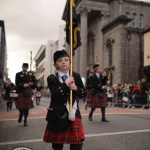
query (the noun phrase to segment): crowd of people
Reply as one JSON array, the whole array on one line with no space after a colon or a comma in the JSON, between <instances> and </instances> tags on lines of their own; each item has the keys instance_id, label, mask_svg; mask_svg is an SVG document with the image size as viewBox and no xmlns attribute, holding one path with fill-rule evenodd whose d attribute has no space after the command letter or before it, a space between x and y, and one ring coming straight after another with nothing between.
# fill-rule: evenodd
<instances>
[{"instance_id":1,"label":"crowd of people","mask_svg":"<svg viewBox=\"0 0 150 150\"><path fill-rule=\"evenodd\" d=\"M148 97L150 90L150 84L147 83L145 79L138 80L136 83L130 83L114 84L112 85L110 81L109 79L108 81L108 76L104 76L103 79L104 77L103 81L106 77L107 82L104 84L102 84L102 86L106 85L105 91L107 95L107 98L108 104L113 105L117 105L120 107L127 105L126 106L131 104L132 106L132 108L138 107L142 107L144 105L149 105L149 97ZM92 99L94 99L92 94L92 98L90 97L88 97L90 92L94 90L94 86L96 85L93 85L93 87L89 87L89 81L88 81L91 77L95 76L95 70L93 74L90 74L90 76L88 79L87 77L86 86L88 92L87 97L87 102L91 100ZM97 84L99 83L98 80L95 79L95 80ZM101 74L100 72L101 76L103 76L102 73ZM86 106L88 106L87 104ZM94 69L94 66L93 67Z\"/></svg>"},{"instance_id":2,"label":"crowd of people","mask_svg":"<svg viewBox=\"0 0 150 150\"><path fill-rule=\"evenodd\" d=\"M108 98L108 102L114 103L117 104L122 107L122 104L132 104L132 108L138 107L143 105L147 105L148 104L147 91L148 93L150 88L147 82L146 83L146 79L141 79L141 82L139 79L136 83L132 84L131 83L127 84L128 83L120 84L114 84L113 86L109 86L111 87L107 90ZM108 96L111 95L110 97Z\"/></svg>"}]
</instances>

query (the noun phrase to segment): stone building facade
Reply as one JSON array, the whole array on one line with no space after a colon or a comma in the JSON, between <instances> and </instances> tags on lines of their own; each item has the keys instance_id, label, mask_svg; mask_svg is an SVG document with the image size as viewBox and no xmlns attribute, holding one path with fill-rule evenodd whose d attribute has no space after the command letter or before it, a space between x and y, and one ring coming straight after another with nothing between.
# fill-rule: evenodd
<instances>
[{"instance_id":1,"label":"stone building facade","mask_svg":"<svg viewBox=\"0 0 150 150\"><path fill-rule=\"evenodd\" d=\"M4 82L6 82L6 81L8 77L7 62L7 50L6 41L5 28L4 21L0 20L0 88L3 88Z\"/></svg>"},{"instance_id":2,"label":"stone building facade","mask_svg":"<svg viewBox=\"0 0 150 150\"><path fill-rule=\"evenodd\" d=\"M150 27L150 12L149 14L150 7L150 3L146 2L131 0L78 0L78 2L76 5L76 9L79 16L81 39L82 45L76 52L74 59L74 70L80 73L82 77L87 77L87 70L92 68L91 66L95 63L99 63L102 67L107 69L112 70L112 83L124 83L135 82L142 77L143 61L143 32Z\"/></svg>"},{"instance_id":3,"label":"stone building facade","mask_svg":"<svg viewBox=\"0 0 150 150\"><path fill-rule=\"evenodd\" d=\"M55 70L53 66L53 54L58 48L57 42L55 41L49 41L51 40L47 41L46 45L41 45L40 49L39 49L34 58L34 59L36 66L36 77L38 81L42 84L42 86L46 87L47 85L47 77L51 74L55 72Z\"/></svg>"},{"instance_id":4,"label":"stone building facade","mask_svg":"<svg viewBox=\"0 0 150 150\"><path fill-rule=\"evenodd\" d=\"M59 25L59 34L58 39L57 41L49 40L47 41L45 45L41 45L41 46L35 56L34 59L36 66L36 75L37 81L38 79L45 88L47 85L47 77L51 74L55 73L56 71L55 67L52 65L54 64L53 59L53 55L55 51L65 49L65 25L61 25L60 27Z\"/></svg>"}]
</instances>

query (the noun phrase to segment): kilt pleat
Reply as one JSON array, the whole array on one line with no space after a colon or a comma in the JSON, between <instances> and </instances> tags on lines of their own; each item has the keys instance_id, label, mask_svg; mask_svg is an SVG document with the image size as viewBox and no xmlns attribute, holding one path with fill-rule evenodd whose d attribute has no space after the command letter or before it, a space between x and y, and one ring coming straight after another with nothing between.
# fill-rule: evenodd
<instances>
[{"instance_id":1,"label":"kilt pleat","mask_svg":"<svg viewBox=\"0 0 150 150\"><path fill-rule=\"evenodd\" d=\"M33 106L32 101L32 90L30 96L26 97L24 97L22 92L19 93L17 101L17 107L20 109L28 109L32 108L32 104Z\"/></svg>"},{"instance_id":2,"label":"kilt pleat","mask_svg":"<svg viewBox=\"0 0 150 150\"><path fill-rule=\"evenodd\" d=\"M100 98L100 95L99 97L100 92L99 92L94 95L93 95L91 91L88 91L87 94L86 98L87 100L87 107L93 108L97 108L106 107L108 106L108 102L107 95L106 91L104 91L104 98Z\"/></svg>"},{"instance_id":3,"label":"kilt pleat","mask_svg":"<svg viewBox=\"0 0 150 150\"><path fill-rule=\"evenodd\" d=\"M47 143L65 144L81 144L84 139L85 139L84 134L84 132L82 124L81 119L76 117L74 123L73 121L70 127L68 127L68 129L66 131L62 132L56 132L52 131L50 127L50 123L48 121L44 135L43 141Z\"/></svg>"}]
</instances>

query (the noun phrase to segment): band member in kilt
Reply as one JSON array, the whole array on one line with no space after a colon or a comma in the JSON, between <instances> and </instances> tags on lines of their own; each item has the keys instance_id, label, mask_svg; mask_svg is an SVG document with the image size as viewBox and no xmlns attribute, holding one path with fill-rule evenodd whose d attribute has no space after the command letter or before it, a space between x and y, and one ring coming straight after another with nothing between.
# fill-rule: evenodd
<instances>
[{"instance_id":1,"label":"band member in kilt","mask_svg":"<svg viewBox=\"0 0 150 150\"><path fill-rule=\"evenodd\" d=\"M4 85L5 97L6 102L7 100L7 110L8 112L10 108L11 111L12 108L13 100L10 96L10 92L15 89L15 85L12 83L10 79L8 79Z\"/></svg>"},{"instance_id":2,"label":"band member in kilt","mask_svg":"<svg viewBox=\"0 0 150 150\"><path fill-rule=\"evenodd\" d=\"M64 50L59 50L61 51L56 51L53 56L54 64L54 66L57 70L55 74L50 75L47 79L49 89L51 93L51 100L48 113L49 113L49 117L48 120L46 119L48 122L45 132L44 136L43 141L47 143L52 143L52 148L55 150L62 150L63 148L63 144L70 144L70 149L73 150L81 150L82 148L82 142L85 140L83 128L81 120L81 116L78 104L78 99L80 98L84 98L86 94L86 92L80 76L78 73L74 72L72 76L69 75L69 66L70 62L69 57L66 51ZM62 112L66 112L63 114L67 114L67 119L70 122L66 129L60 131L56 129L54 128L62 122L60 119L58 124L58 117L61 116ZM68 111L70 100L70 88L72 91L72 115L69 115L69 109ZM55 120L56 126L53 126Z\"/></svg>"},{"instance_id":3,"label":"band member in kilt","mask_svg":"<svg viewBox=\"0 0 150 150\"><path fill-rule=\"evenodd\" d=\"M106 120L105 114L105 110L108 104L107 103L107 84L106 86L108 78L108 77L103 75L101 72L101 68L99 64L95 64L94 66L93 64L93 70L94 74L88 78L87 79L86 85L87 87L87 93L86 97L88 102L87 106L91 108L91 110L89 114L89 117L88 117L90 121L92 121L92 117L93 113L94 112L96 108L101 108L102 117L101 121L104 122L108 122L110 121Z\"/></svg>"},{"instance_id":4,"label":"band member in kilt","mask_svg":"<svg viewBox=\"0 0 150 150\"><path fill-rule=\"evenodd\" d=\"M28 70L28 63L23 63L22 67L22 71L17 73L16 74L15 82L17 87L17 91L19 95L18 94L17 106L19 110L20 114L18 119L18 123L21 123L22 122L22 118L24 115L24 126L28 126L27 119L30 107L31 109L33 105L32 102L32 90L34 87L36 83L35 76L32 72L28 71L30 72L26 71Z\"/></svg>"},{"instance_id":5,"label":"band member in kilt","mask_svg":"<svg viewBox=\"0 0 150 150\"><path fill-rule=\"evenodd\" d=\"M41 98L44 90L44 88L40 83L40 81L38 81L36 86L35 87L35 94L36 104L39 105L40 101Z\"/></svg>"}]
</instances>

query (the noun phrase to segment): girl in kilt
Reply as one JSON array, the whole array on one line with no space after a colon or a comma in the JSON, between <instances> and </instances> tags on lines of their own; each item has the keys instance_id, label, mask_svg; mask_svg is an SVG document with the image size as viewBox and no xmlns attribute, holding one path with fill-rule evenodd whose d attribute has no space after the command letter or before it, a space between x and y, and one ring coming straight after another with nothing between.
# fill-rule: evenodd
<instances>
[{"instance_id":1,"label":"girl in kilt","mask_svg":"<svg viewBox=\"0 0 150 150\"><path fill-rule=\"evenodd\" d=\"M86 85L87 87L87 96L86 94L87 104L88 102L87 106L91 108L91 110L89 114L89 117L88 117L90 121L92 121L92 117L93 113L94 112L96 108L101 108L102 117L101 121L104 122L108 122L110 121L106 120L105 114L105 110L108 104L107 103L107 84L106 86L108 78L101 73L101 68L99 64L95 64L94 66L93 64L93 70L94 74L88 78L87 79Z\"/></svg>"},{"instance_id":2,"label":"girl in kilt","mask_svg":"<svg viewBox=\"0 0 150 150\"><path fill-rule=\"evenodd\" d=\"M54 64L54 66L57 70L55 74L50 75L47 79L49 89L51 93L51 100L48 113L49 113L50 118L49 116L48 121L44 135L43 141L47 143L52 143L52 148L55 150L62 150L63 148L63 144L70 144L70 150L81 150L82 148L82 144L85 138L81 119L81 116L78 104L78 98L84 98L86 94L80 75L74 71L72 76L69 76L69 65L70 63L69 56L65 50L59 50L61 51L56 51L53 56ZM66 110L65 113L69 114L68 110L70 94L70 88L72 91L72 110L73 114L72 115L68 115L68 120L70 121L70 126L68 126L66 130L62 131L56 131L52 128L52 124L54 120L56 120L57 116L60 116L62 110Z\"/></svg>"}]
</instances>

